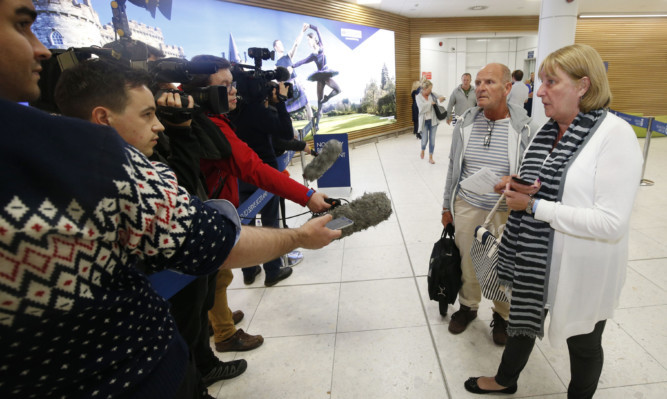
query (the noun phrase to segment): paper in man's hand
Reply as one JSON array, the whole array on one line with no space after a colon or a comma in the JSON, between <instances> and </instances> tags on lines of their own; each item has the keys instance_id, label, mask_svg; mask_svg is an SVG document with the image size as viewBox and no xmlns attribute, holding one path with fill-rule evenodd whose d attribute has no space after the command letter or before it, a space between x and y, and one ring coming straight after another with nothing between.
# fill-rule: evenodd
<instances>
[{"instance_id":1,"label":"paper in man's hand","mask_svg":"<svg viewBox=\"0 0 667 399\"><path fill-rule=\"evenodd\" d=\"M461 188L480 195L493 192L496 184L501 181L499 176L498 176L488 168L484 167L479 170L479 171L460 182Z\"/></svg>"}]
</instances>

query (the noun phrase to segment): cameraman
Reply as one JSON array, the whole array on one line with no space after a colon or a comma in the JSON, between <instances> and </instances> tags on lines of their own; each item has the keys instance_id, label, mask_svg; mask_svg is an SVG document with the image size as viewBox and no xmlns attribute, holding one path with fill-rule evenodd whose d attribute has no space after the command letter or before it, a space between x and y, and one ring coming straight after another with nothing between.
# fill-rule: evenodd
<instances>
[{"instance_id":1,"label":"cameraman","mask_svg":"<svg viewBox=\"0 0 667 399\"><path fill-rule=\"evenodd\" d=\"M271 81L271 93L265 102L265 105L272 115L286 125L291 131L295 131L293 127L291 118L284 119L280 119L279 112L276 105L284 101L286 108L288 103L288 87L282 82L276 83ZM307 153L311 153L311 149L306 141L298 140L296 134L292 139L288 140L278 138L273 141L273 145L276 157L279 157L288 150L297 152L302 151ZM295 266L303 260L303 254L298 250L289 253L287 257L288 266ZM280 211L285 215L285 198L279 198ZM284 219L283 221L284 227L287 227Z\"/></svg>"},{"instance_id":2,"label":"cameraman","mask_svg":"<svg viewBox=\"0 0 667 399\"><path fill-rule=\"evenodd\" d=\"M238 86L246 91L240 93L243 99L234 111L230 113L230 118L236 126L236 134L242 140L267 164L278 170L278 164L273 144L278 140L292 140L294 135L289 114L283 101L274 104L276 112L271 112L266 106L266 101L272 90L271 84L267 81L258 91L255 85L246 84L250 79L247 72L236 69L233 76L240 81ZM278 258L263 264L265 275L264 286L272 286L289 277L293 270L289 265L282 267L282 260ZM262 226L278 228L279 224L279 198L273 196L260 211ZM247 200L258 189L257 185L244 179L239 184L239 192L241 204ZM244 283L248 285L253 283L257 275L261 273L261 267L258 265L243 269ZM255 225L254 219L248 225ZM286 97L286 90L282 95ZM284 91L286 86L282 85Z\"/></svg>"},{"instance_id":3,"label":"cameraman","mask_svg":"<svg viewBox=\"0 0 667 399\"><path fill-rule=\"evenodd\" d=\"M294 130L291 119L288 117L287 119L281 118L281 114L278 109L277 104L284 103L286 108L288 88L283 82L276 83L271 81L271 92L265 103L265 105L273 117L277 119L284 124L286 128L294 134ZM288 150L293 151L305 151L306 153L310 153L310 148L306 141L298 140L296 136L294 136L290 139L285 139L280 137L273 140L273 146L276 157L278 157Z\"/></svg>"},{"instance_id":4,"label":"cameraman","mask_svg":"<svg viewBox=\"0 0 667 399\"><path fill-rule=\"evenodd\" d=\"M231 148L231 156L227 159L212 159L203 157L200 161L201 171L205 176L210 198L227 199L237 207L239 206L238 178L251 182L267 191L289 199L316 212L322 212L331 206L323 200L326 196L304 186L263 162L247 145L236 136L233 125L226 115L210 114L206 117L195 113L193 124L193 130L200 140L209 140L222 136L228 141ZM234 326L232 315L227 302L227 289L233 278L233 274L227 270L221 270L217 277L215 291L215 304L209 315L214 331L215 348L219 352L242 351L254 349L263 343L263 339L260 335L250 336L241 329L237 330ZM191 81L182 85L185 91L213 85L222 85L227 87L229 110L233 112L237 107L236 87L231 70L231 64L225 58L209 55L199 55L192 58L190 62L212 62L219 68L215 74L196 74Z\"/></svg>"}]
</instances>

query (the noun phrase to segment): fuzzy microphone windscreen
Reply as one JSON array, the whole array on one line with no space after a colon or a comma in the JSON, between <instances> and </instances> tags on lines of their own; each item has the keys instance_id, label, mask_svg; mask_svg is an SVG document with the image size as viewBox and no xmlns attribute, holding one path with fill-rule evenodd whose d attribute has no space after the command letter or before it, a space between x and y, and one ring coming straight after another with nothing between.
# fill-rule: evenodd
<instances>
[{"instance_id":1,"label":"fuzzy microphone windscreen","mask_svg":"<svg viewBox=\"0 0 667 399\"><path fill-rule=\"evenodd\" d=\"M313 159L309 164L304 167L303 171L303 175L306 180L311 181L319 179L336 161L341 153L343 148L341 142L337 140L329 140L324 145L320 151L318 156Z\"/></svg>"},{"instance_id":2,"label":"fuzzy microphone windscreen","mask_svg":"<svg viewBox=\"0 0 667 399\"><path fill-rule=\"evenodd\" d=\"M343 228L341 238L348 236L356 232L364 230L370 227L375 226L389 218L393 212L390 200L384 192L377 192L373 193L367 193L349 203L335 208L329 212L335 219L342 216L346 217L352 220L354 224L348 227Z\"/></svg>"}]
</instances>

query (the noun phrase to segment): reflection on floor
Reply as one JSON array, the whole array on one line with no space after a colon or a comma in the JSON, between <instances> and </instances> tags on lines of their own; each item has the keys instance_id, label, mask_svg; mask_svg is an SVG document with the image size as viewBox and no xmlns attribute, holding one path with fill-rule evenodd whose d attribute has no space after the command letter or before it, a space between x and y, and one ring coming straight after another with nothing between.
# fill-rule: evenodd
<instances>
[{"instance_id":1,"label":"reflection on floor","mask_svg":"<svg viewBox=\"0 0 667 399\"><path fill-rule=\"evenodd\" d=\"M503 350L492 343L489 324L492 317L489 301L483 301L478 316L464 333L454 336L447 332L449 317L439 316L437 303L428 300L426 276L431 248L441 232L440 213L452 128L442 123L438 130L434 166L419 158L419 142L410 133L350 150L353 198L366 192L385 191L392 199L394 214L388 221L369 231L358 233L318 251L304 251L304 260L296 267L292 276L271 288L264 288L262 273L251 286L244 286L241 272L237 270L229 292L231 310L242 309L246 316L239 326L251 334L263 334L265 345L251 352L218 354L223 361L241 357L248 361L248 369L242 376L212 385L209 393L220 398L384 398L461 398L474 397L464 390L462 382L470 376L494 374ZM667 195L667 137L652 141L645 176L655 181L654 187L641 187L631 222L630 258L625 287L615 318L608 322L604 335L605 364L596 398L663 398L667 389L667 214L661 202ZM520 380L516 397L565 399L569 377L569 364L566 348L553 349L546 340L538 343ZM287 215L302 213L304 209L288 202ZM293 176L301 176L300 162L289 168ZM306 215L289 220L290 227L302 224ZM459 307L455 303L449 314Z\"/></svg>"}]
</instances>

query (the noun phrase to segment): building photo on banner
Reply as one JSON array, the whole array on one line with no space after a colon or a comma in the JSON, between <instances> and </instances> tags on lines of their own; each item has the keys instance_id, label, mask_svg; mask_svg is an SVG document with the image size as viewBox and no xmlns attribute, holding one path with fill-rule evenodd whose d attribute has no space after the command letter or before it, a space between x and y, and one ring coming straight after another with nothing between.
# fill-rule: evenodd
<instances>
[{"instance_id":1,"label":"building photo on banner","mask_svg":"<svg viewBox=\"0 0 667 399\"><path fill-rule=\"evenodd\" d=\"M162 5L153 11L141 1L124 2L131 38L161 50L166 56L188 59L200 54L221 56L237 64L256 66L255 60L248 54L248 48L259 48L274 52L273 59L262 59L262 71L273 71L279 66L286 67L290 73L289 82L293 84L293 97L287 100L287 107L294 121L294 128L302 130L305 138L312 138L313 133L344 133L376 126L395 123L396 104L395 87L396 74L395 63L394 35L392 31L320 18L212 0L173 0L171 7ZM112 23L113 11L111 2L106 0L87 0L62 2L34 1L38 14L33 30L43 44L50 49L62 49L101 46L117 39Z\"/></svg>"}]
</instances>

